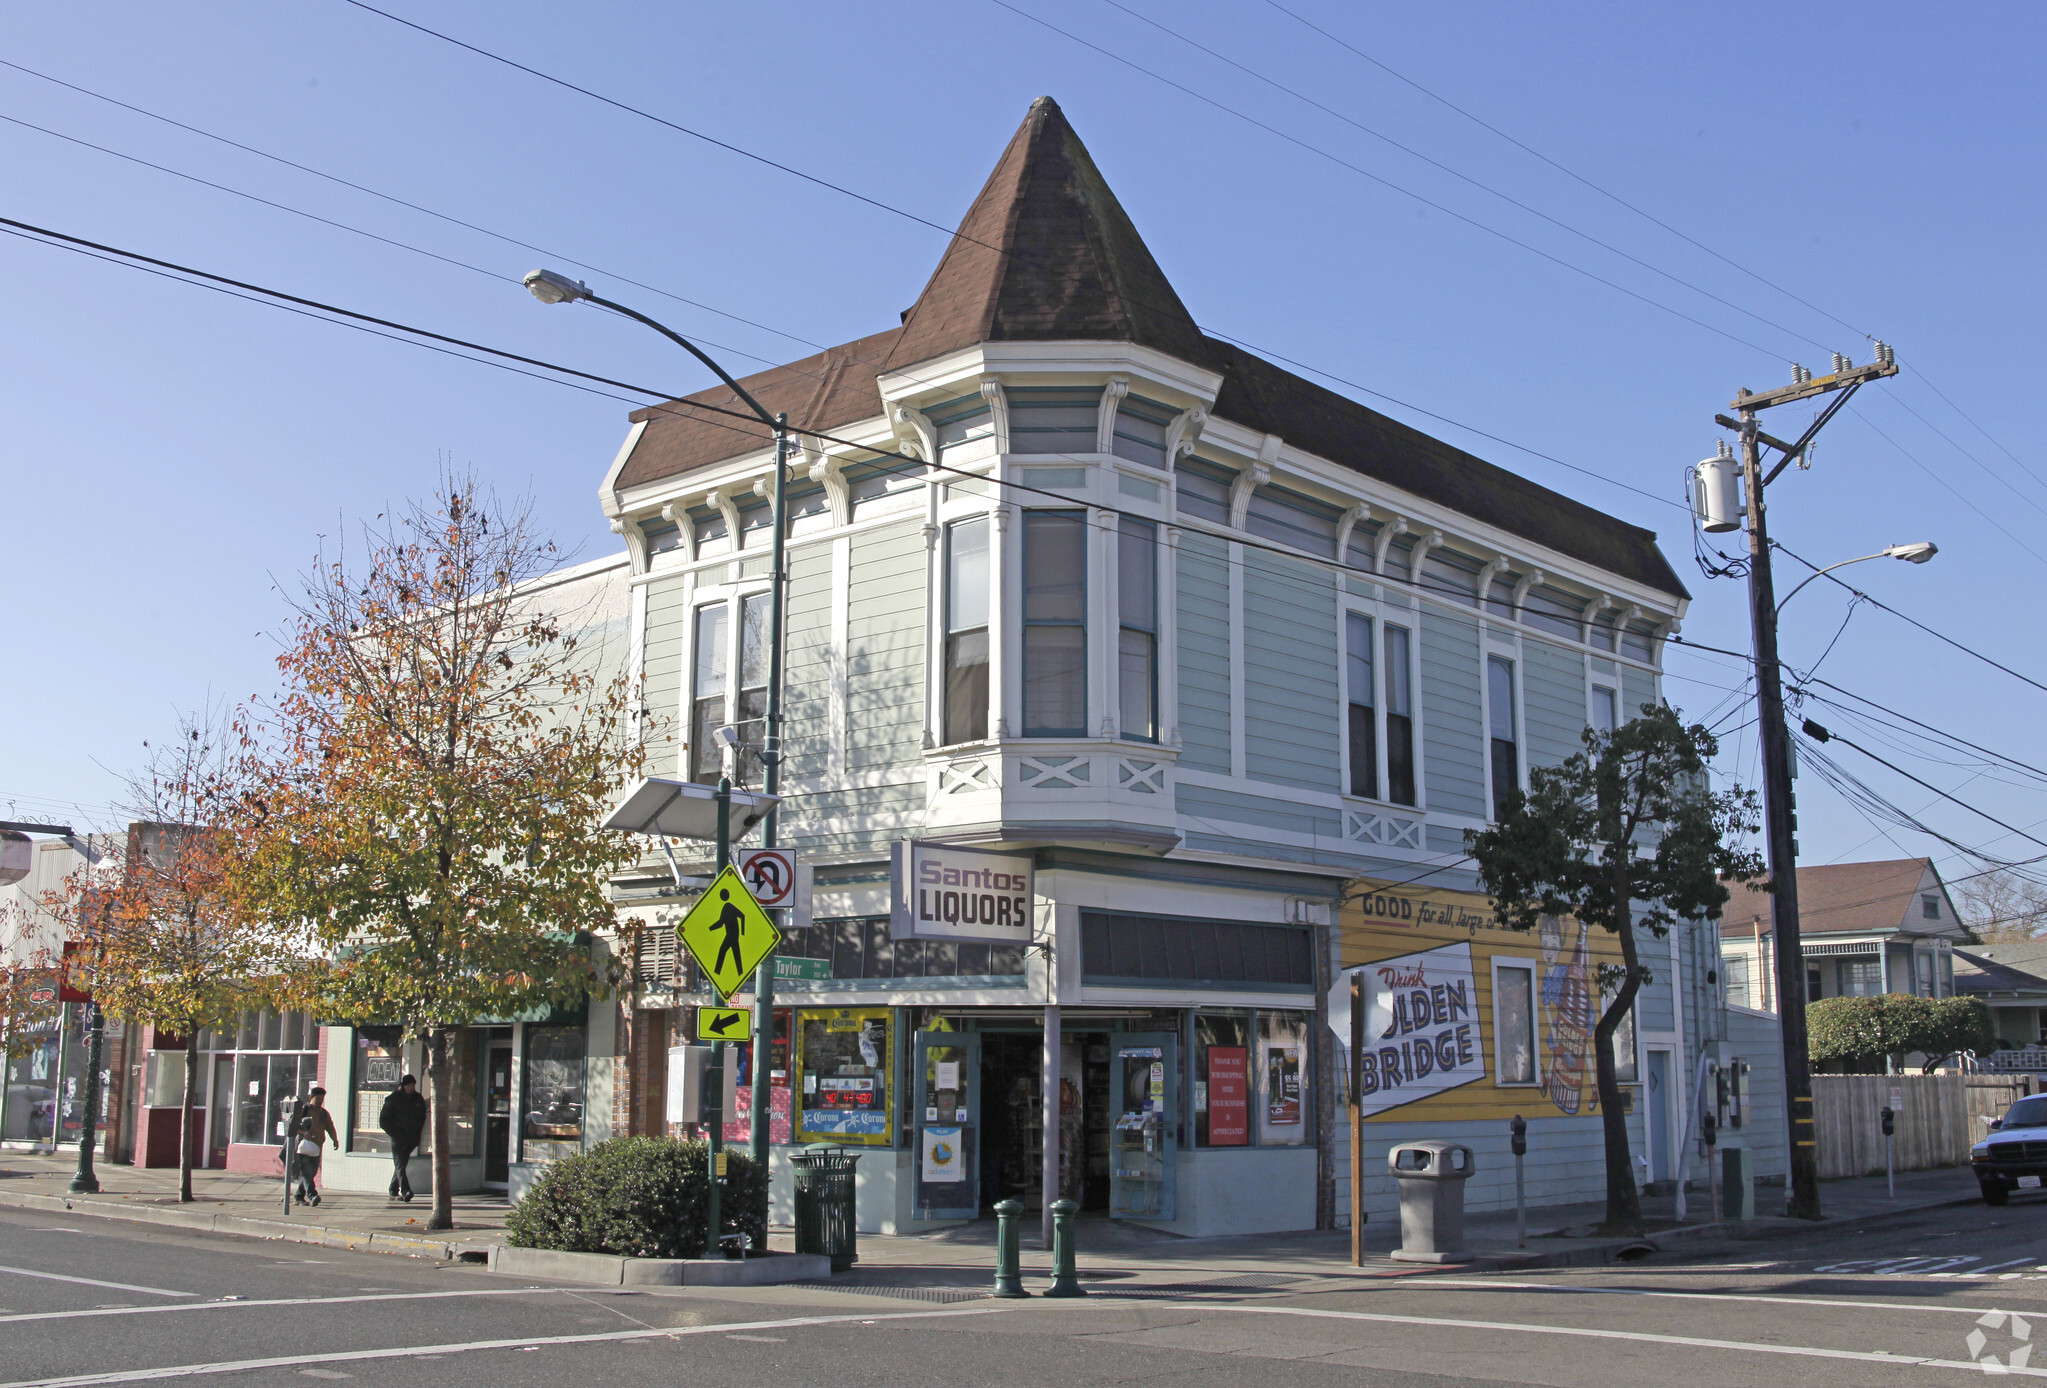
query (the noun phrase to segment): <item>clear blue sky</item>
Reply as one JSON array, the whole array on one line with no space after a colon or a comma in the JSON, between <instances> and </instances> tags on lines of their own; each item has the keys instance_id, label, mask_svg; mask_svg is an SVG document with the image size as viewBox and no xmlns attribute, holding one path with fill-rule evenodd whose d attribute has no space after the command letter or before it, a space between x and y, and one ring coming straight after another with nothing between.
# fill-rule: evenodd
<instances>
[{"instance_id":1,"label":"clear blue sky","mask_svg":"<svg viewBox=\"0 0 2047 1388\"><path fill-rule=\"evenodd\" d=\"M1923 537L1943 549L1925 568L1880 560L1844 574L1900 609L2047 682L2036 601L2047 573L2039 344L2043 14L2036 6L1359 6L1287 2L1367 54L1726 257L1694 247L1257 0L1016 0L1021 9L1285 134L1262 129L995 4L578 5L387 0L395 11L950 227L1037 94L1058 98L1192 311L1208 327L1668 499L1719 435L1710 418L1738 388L1781 384L1793 359L1824 373L1830 348L1868 360L1862 329L1894 342L1906 369L1831 425L1812 468L1774 489L1774 534L1820 563ZM12 10L0 58L546 248L545 258L0 67L0 113L448 258L436 260L13 124L0 123L0 214L680 393L706 375L659 339L596 313L537 306L516 279L545 259L706 340L738 372L893 325L943 250L943 235L427 38L338 0L169 6L88 1ZM534 498L544 522L585 558L613 548L593 493L623 434L627 406L3 237L8 329L0 346L10 676L0 688L0 813L104 821L121 772L182 708L266 689L287 585L322 543L395 499L428 491L444 458ZM2043 767L2042 694L1864 606L1824 659L1823 678ZM1744 587L1698 575L1681 510L1364 396L1440 436L1657 532L1696 596L1686 635L1745 650ZM1935 851L1952 874L1965 862L1923 835L1876 829L1808 771L1801 781L1805 862ZM2039 784L1858 739L1939 786L2046 838ZM1989 844L2003 832L1843 749L1868 783L1959 841ZM1669 696L1690 714L1728 713L1739 662L1674 651ZM1841 627L1847 596L1822 581L1787 612L1785 656L1807 667ZM1144 15L1340 114L1330 115L1143 22ZM1364 126L1567 225L1563 230L1357 127ZM1730 737L1724 770L1754 780L1753 729ZM754 322L755 327L620 282L625 276Z\"/></svg>"}]
</instances>

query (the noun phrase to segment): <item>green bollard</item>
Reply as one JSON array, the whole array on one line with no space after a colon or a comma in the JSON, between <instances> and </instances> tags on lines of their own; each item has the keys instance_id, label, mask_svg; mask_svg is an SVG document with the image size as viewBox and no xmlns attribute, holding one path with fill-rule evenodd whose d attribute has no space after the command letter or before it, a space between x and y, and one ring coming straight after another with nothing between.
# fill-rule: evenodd
<instances>
[{"instance_id":1,"label":"green bollard","mask_svg":"<svg viewBox=\"0 0 2047 1388\"><path fill-rule=\"evenodd\" d=\"M1017 1220L1024 1208L1019 1200L1012 1198L999 1202L993 1207L998 1219L996 1269L992 1296L999 1298L1024 1298L1030 1295L1021 1285L1020 1268L1020 1246Z\"/></svg>"},{"instance_id":2,"label":"green bollard","mask_svg":"<svg viewBox=\"0 0 2047 1388\"><path fill-rule=\"evenodd\" d=\"M1051 1209L1054 1219L1053 1246L1053 1285L1042 1294L1047 1297L1080 1297L1089 1294L1078 1283L1076 1262L1077 1252L1074 1233L1074 1218L1079 1208L1078 1203L1066 1198L1053 1203Z\"/></svg>"}]
</instances>

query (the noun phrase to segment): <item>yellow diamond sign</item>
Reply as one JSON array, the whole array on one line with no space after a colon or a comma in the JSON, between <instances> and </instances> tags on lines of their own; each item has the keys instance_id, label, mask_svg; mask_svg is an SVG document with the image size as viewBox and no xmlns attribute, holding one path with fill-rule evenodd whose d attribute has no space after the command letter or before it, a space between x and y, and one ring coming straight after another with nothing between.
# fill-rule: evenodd
<instances>
[{"instance_id":1,"label":"yellow diamond sign","mask_svg":"<svg viewBox=\"0 0 2047 1388\"><path fill-rule=\"evenodd\" d=\"M781 934L733 869L728 866L716 877L678 927L678 934L720 997L729 997L742 987L762 961L780 944Z\"/></svg>"}]
</instances>

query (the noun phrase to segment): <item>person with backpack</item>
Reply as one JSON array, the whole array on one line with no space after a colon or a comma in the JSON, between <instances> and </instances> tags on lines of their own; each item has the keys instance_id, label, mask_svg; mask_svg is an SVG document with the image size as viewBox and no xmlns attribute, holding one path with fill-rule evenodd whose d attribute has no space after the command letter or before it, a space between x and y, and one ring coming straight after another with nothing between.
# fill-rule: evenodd
<instances>
[{"instance_id":1,"label":"person with backpack","mask_svg":"<svg viewBox=\"0 0 2047 1388\"><path fill-rule=\"evenodd\" d=\"M428 1103L418 1091L415 1076L406 1073L401 1079L397 1088L382 1102L378 1125L390 1140L394 1172L389 1189L391 1198L409 1202L415 1197L409 1181L409 1160L419 1145L428 1115Z\"/></svg>"}]
</instances>

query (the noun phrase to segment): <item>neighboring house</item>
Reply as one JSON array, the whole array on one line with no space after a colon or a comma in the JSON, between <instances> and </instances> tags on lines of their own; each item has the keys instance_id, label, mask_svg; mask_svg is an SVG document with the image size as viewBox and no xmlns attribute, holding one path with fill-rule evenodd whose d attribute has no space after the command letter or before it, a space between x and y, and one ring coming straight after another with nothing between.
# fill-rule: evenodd
<instances>
[{"instance_id":1,"label":"neighboring house","mask_svg":"<svg viewBox=\"0 0 2047 1388\"><path fill-rule=\"evenodd\" d=\"M897 1231L1014 1195L1036 1205L1052 1140L1060 1191L1094 1208L1187 1234L1328 1226L1347 1208L1348 1142L1328 1000L1360 972L1375 1020L1364 1193L1372 1214L1393 1212L1383 1149L1400 1136L1456 1135L1481 1149L1475 1207L1512 1204L1507 1119L1529 1117L1533 1199L1597 1199L1603 1180L1588 1047L1603 940L1497 931L1462 848L1506 790L1660 696L1660 653L1688 598L1653 536L1342 397L1198 328L1057 106L1041 98L1003 155L921 296L885 331L746 378L746 389L801 428L790 493L783 838L815 867L814 926L789 939L773 1028L774 1142L837 1141L861 1150L860 1227ZM754 746L764 706L772 449L723 388L638 411L598 495L630 553L630 621L652 774L759 784L756 756L724 754L710 733L729 722ZM1660 942L1622 1060L1646 1175L1703 1174L1690 1113L1703 1054L1733 1060L1711 925ZM892 940L890 847L904 838L1004 849L1035 861L1032 946ZM690 1008L711 1002L656 934L609 1054L614 1132L662 1131L667 1046L690 1036ZM622 910L658 920L675 913L642 903L668 880L658 858L617 885ZM1759 1104L1775 1041L1755 1041Z\"/></svg>"},{"instance_id":2,"label":"neighboring house","mask_svg":"<svg viewBox=\"0 0 2047 1388\"><path fill-rule=\"evenodd\" d=\"M1997 1054L1980 1058L1990 1067L2047 1070L2047 1014L2047 939L1965 946L1954 951L1954 980L1956 993L1981 999L1991 1010L2000 1046Z\"/></svg>"},{"instance_id":3,"label":"neighboring house","mask_svg":"<svg viewBox=\"0 0 2047 1388\"><path fill-rule=\"evenodd\" d=\"M1833 997L1907 993L1928 997L1951 997L1957 989L1953 948L1969 937L1931 858L1799 867L1798 872L1801 941L1807 1002ZM1729 1003L1767 1011L1777 1010L1772 895L1752 884L1735 884L1721 921L1722 980Z\"/></svg>"}]
</instances>

